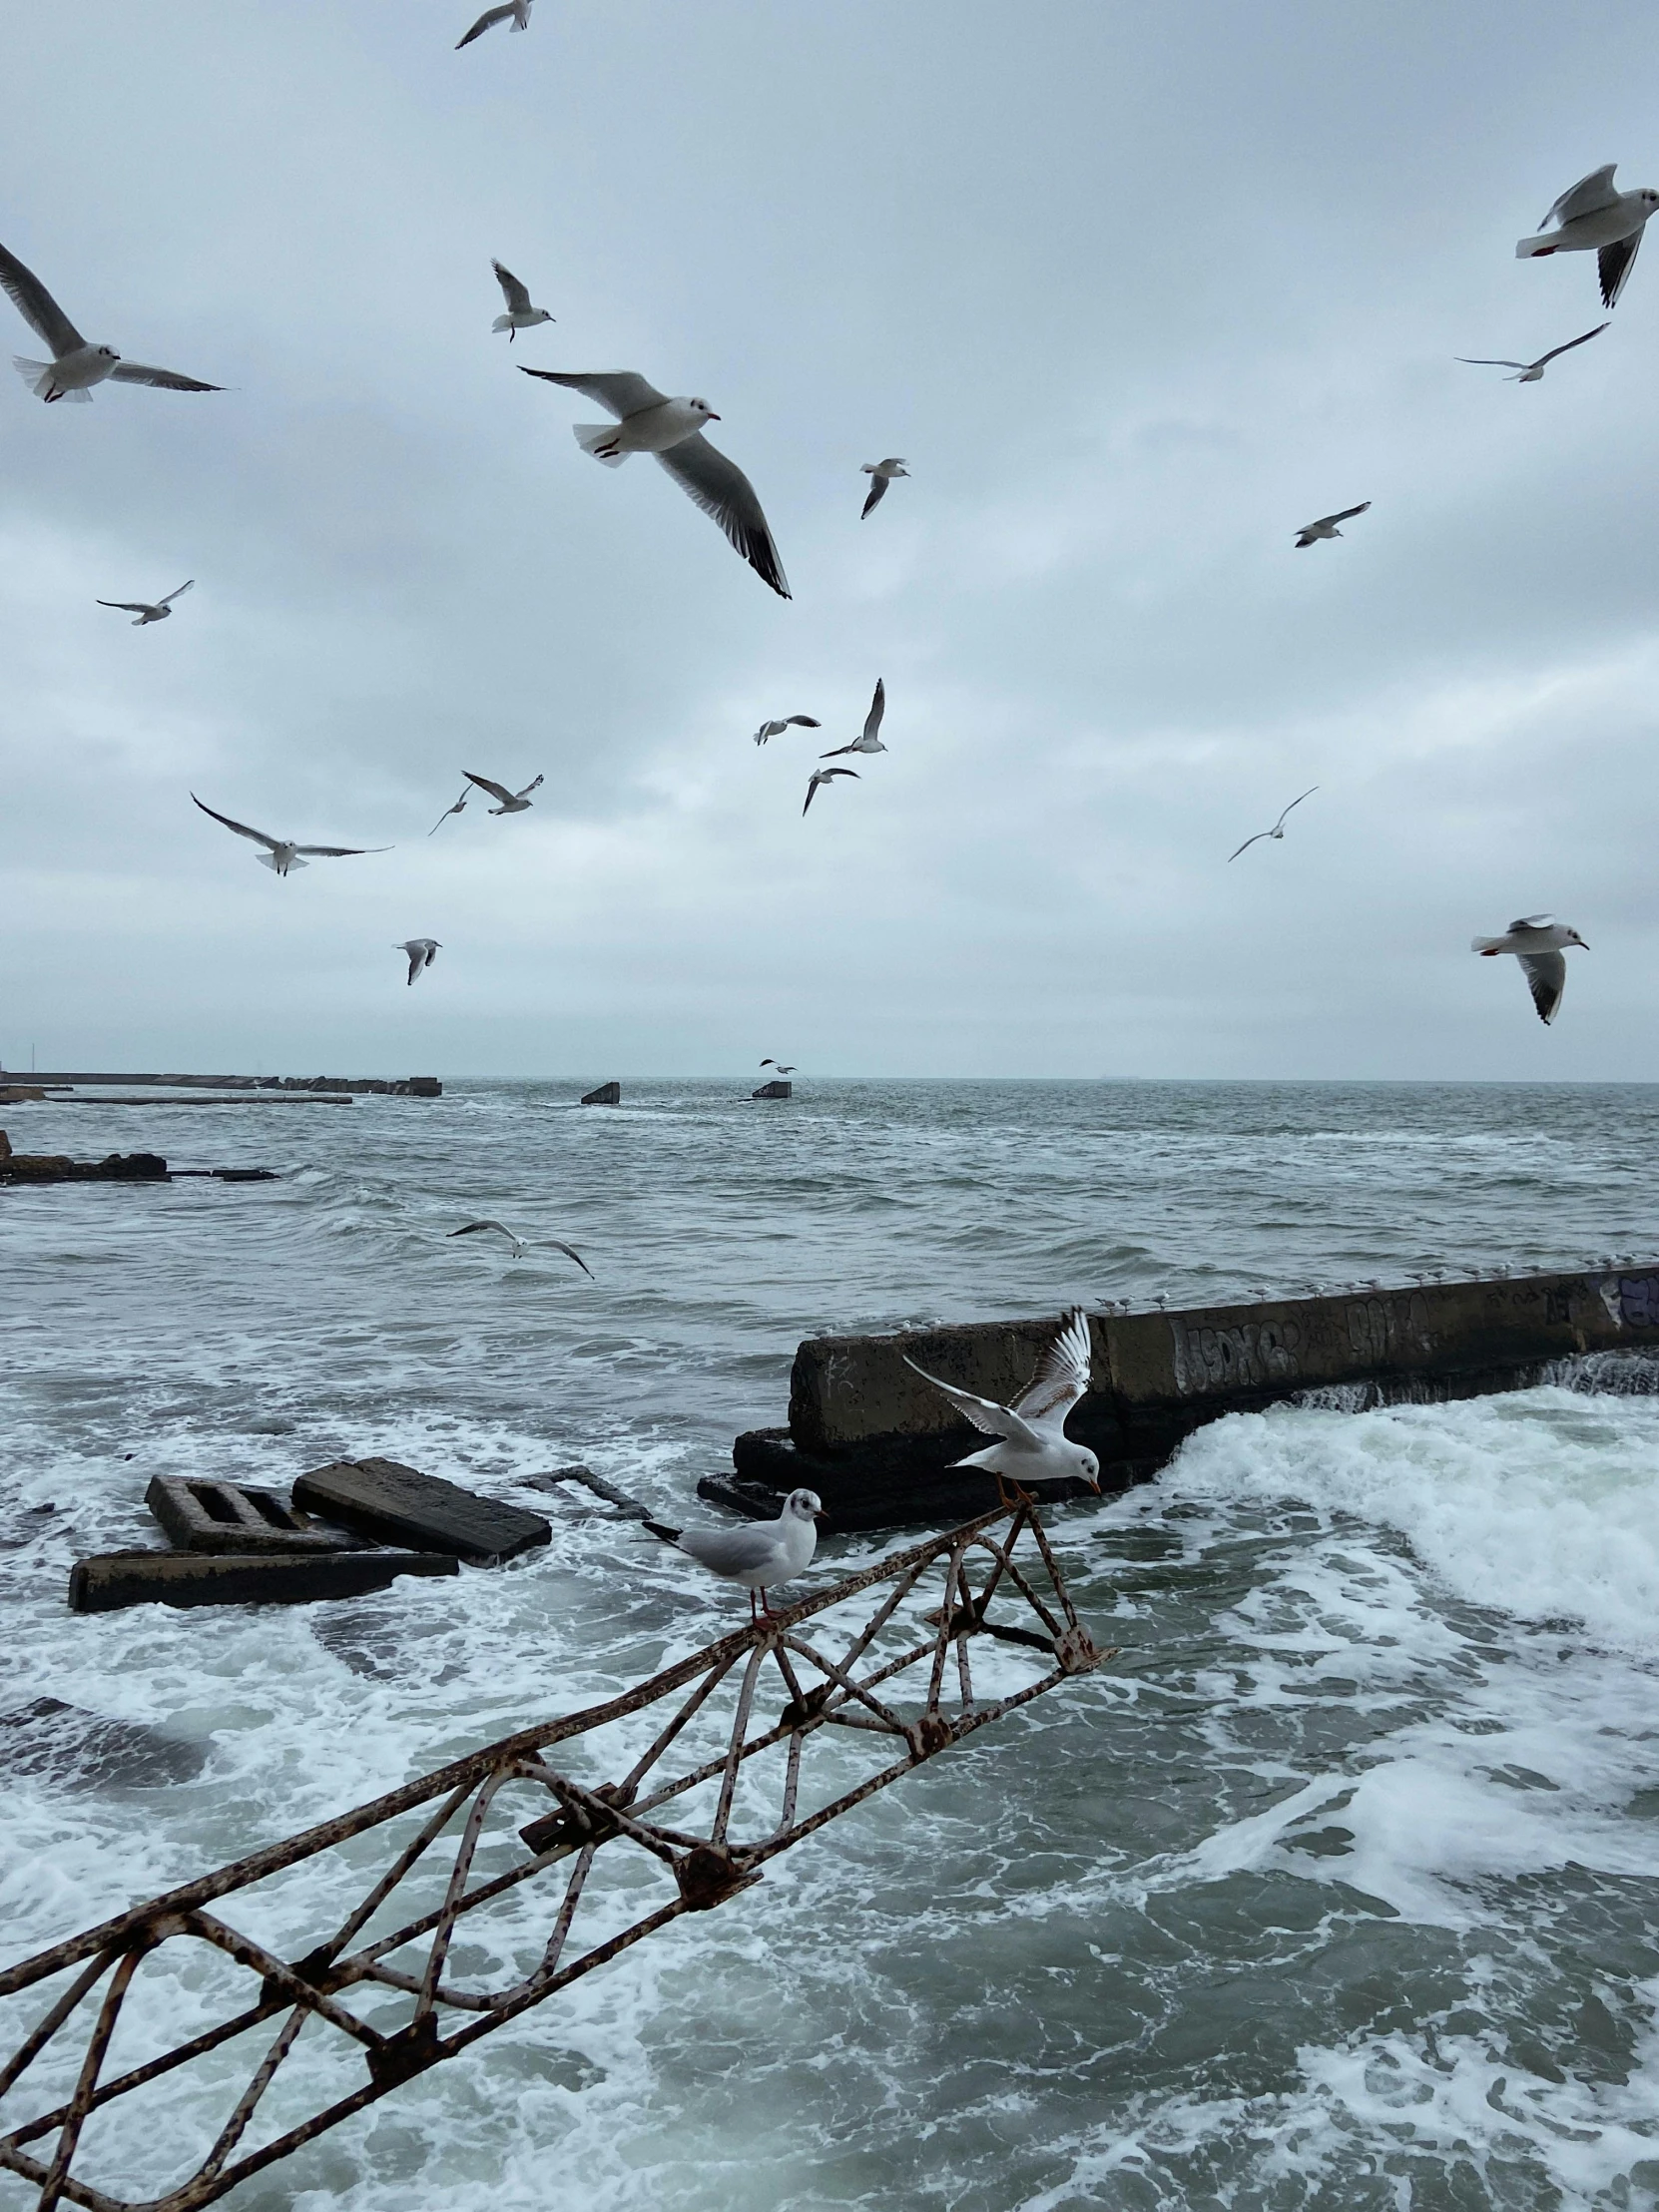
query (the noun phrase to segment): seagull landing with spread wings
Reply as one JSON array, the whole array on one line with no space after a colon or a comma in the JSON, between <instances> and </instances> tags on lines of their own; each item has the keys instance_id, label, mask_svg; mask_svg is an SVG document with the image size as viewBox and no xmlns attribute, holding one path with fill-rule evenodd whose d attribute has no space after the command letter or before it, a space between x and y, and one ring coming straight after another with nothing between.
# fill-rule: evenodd
<instances>
[{"instance_id":1,"label":"seagull landing with spread wings","mask_svg":"<svg viewBox=\"0 0 1659 2212\"><path fill-rule=\"evenodd\" d=\"M776 1072L780 1076L787 1076L796 1072L796 1064L783 1064L770 1057L763 1059L759 1066L763 1068L770 1066L774 1067Z\"/></svg>"},{"instance_id":2,"label":"seagull landing with spread wings","mask_svg":"<svg viewBox=\"0 0 1659 2212\"><path fill-rule=\"evenodd\" d=\"M1524 381L1540 381L1548 364L1562 354L1586 342L1610 326L1605 321L1585 333L1552 349L1530 362L1511 360L1456 356L1465 365L1496 365L1519 372L1503 380Z\"/></svg>"},{"instance_id":3,"label":"seagull landing with spread wings","mask_svg":"<svg viewBox=\"0 0 1659 2212\"><path fill-rule=\"evenodd\" d=\"M946 1396L971 1425L998 1440L954 1463L981 1467L994 1474L1004 1503L1032 1483L1065 1479L1080 1480L1099 1493L1099 1462L1091 1449L1072 1443L1063 1430L1066 1418L1090 1386L1092 1354L1088 1316L1079 1309L1071 1311L1038 1363L1032 1382L1013 1406L1005 1406L934 1377L904 1355L906 1365Z\"/></svg>"},{"instance_id":4,"label":"seagull landing with spread wings","mask_svg":"<svg viewBox=\"0 0 1659 2212\"><path fill-rule=\"evenodd\" d=\"M907 478L909 473L905 461L897 458L888 458L872 464L863 464L860 472L869 475L872 480L860 514L860 519L865 519L882 500L891 481L896 478Z\"/></svg>"},{"instance_id":5,"label":"seagull landing with spread wings","mask_svg":"<svg viewBox=\"0 0 1659 2212\"><path fill-rule=\"evenodd\" d=\"M1351 508L1330 514L1302 527L1296 538L1297 549L1307 548L1319 540L1340 538L1343 534L1338 525L1367 512L1371 503L1367 501Z\"/></svg>"},{"instance_id":6,"label":"seagull landing with spread wings","mask_svg":"<svg viewBox=\"0 0 1659 2212\"><path fill-rule=\"evenodd\" d=\"M91 399L91 387L106 380L191 392L217 391L224 388L188 377L177 372L126 360L107 343L88 343L34 274L4 248L0 246L0 286L39 336L53 349L51 363L14 355L14 365L37 396L49 403L65 399L84 404Z\"/></svg>"},{"instance_id":7,"label":"seagull landing with spread wings","mask_svg":"<svg viewBox=\"0 0 1659 2212\"><path fill-rule=\"evenodd\" d=\"M1275 826L1267 831L1259 832L1247 839L1229 857L1230 861L1235 859L1254 842L1267 838L1282 840L1284 835L1284 824L1290 812L1320 788L1311 787L1283 811Z\"/></svg>"},{"instance_id":8,"label":"seagull landing with spread wings","mask_svg":"<svg viewBox=\"0 0 1659 2212\"><path fill-rule=\"evenodd\" d=\"M830 759L852 753L873 754L888 750L881 742L878 734L884 712L884 683L878 679L874 691L871 704L860 736L849 744L822 755L821 759Z\"/></svg>"},{"instance_id":9,"label":"seagull landing with spread wings","mask_svg":"<svg viewBox=\"0 0 1659 2212\"><path fill-rule=\"evenodd\" d=\"M282 876L307 865L307 857L361 856L366 853L387 851L393 847L367 848L336 847L317 844L303 844L275 837L225 816L210 808L192 793L193 802L205 813L238 834L267 848L256 856L262 864Z\"/></svg>"},{"instance_id":10,"label":"seagull landing with spread wings","mask_svg":"<svg viewBox=\"0 0 1659 2212\"><path fill-rule=\"evenodd\" d=\"M493 780L468 772L463 772L470 782L497 800L498 804L487 811L492 816L500 816L529 810L533 803L531 796L543 783L544 777L540 774L527 786L515 793ZM458 805L451 812L460 812Z\"/></svg>"},{"instance_id":11,"label":"seagull landing with spread wings","mask_svg":"<svg viewBox=\"0 0 1659 2212\"><path fill-rule=\"evenodd\" d=\"M521 1238L505 1225L492 1219L474 1221L448 1234L452 1239L483 1233L495 1233L508 1240L513 1260L522 1259L530 1248L530 1241ZM592 1272L574 1248L558 1239L541 1239L535 1241L538 1248L555 1250L571 1260L592 1280Z\"/></svg>"},{"instance_id":12,"label":"seagull landing with spread wings","mask_svg":"<svg viewBox=\"0 0 1659 2212\"><path fill-rule=\"evenodd\" d=\"M532 327L555 320L550 312L532 304L527 286L497 260L492 260L492 266L505 298L505 311L496 317L492 325L493 332L508 331L510 343L515 341L519 329Z\"/></svg>"},{"instance_id":13,"label":"seagull landing with spread wings","mask_svg":"<svg viewBox=\"0 0 1659 2212\"><path fill-rule=\"evenodd\" d=\"M137 618L132 626L138 627L150 625L170 618L173 611L172 602L193 588L194 579L187 581L156 604L96 601L101 606L131 613Z\"/></svg>"},{"instance_id":14,"label":"seagull landing with spread wings","mask_svg":"<svg viewBox=\"0 0 1659 2212\"><path fill-rule=\"evenodd\" d=\"M714 519L732 544L771 588L787 599L792 596L774 540L754 488L740 468L703 437L704 424L721 419L704 398L667 397L636 372L552 372L521 366L521 372L573 389L611 411L618 419L611 425L575 424L574 435L581 448L608 466L618 466L633 452L652 453L706 515Z\"/></svg>"},{"instance_id":15,"label":"seagull landing with spread wings","mask_svg":"<svg viewBox=\"0 0 1659 2212\"><path fill-rule=\"evenodd\" d=\"M804 715L793 715L788 717L764 722L755 733L754 742L758 747L763 746L772 738L783 734L792 727L816 729L822 727L818 719Z\"/></svg>"},{"instance_id":16,"label":"seagull landing with spread wings","mask_svg":"<svg viewBox=\"0 0 1659 2212\"><path fill-rule=\"evenodd\" d=\"M1647 221L1659 210L1659 191L1644 189L1620 194L1612 184L1617 164L1608 164L1584 178L1556 201L1544 220L1538 235L1517 242L1516 258L1544 258L1560 252L1596 251L1602 304L1610 309L1616 304L1633 265Z\"/></svg>"},{"instance_id":17,"label":"seagull landing with spread wings","mask_svg":"<svg viewBox=\"0 0 1659 2212\"><path fill-rule=\"evenodd\" d=\"M528 29L533 0L505 0L505 4L492 6L482 13L457 43L457 52L499 24L506 22L514 32L522 32Z\"/></svg>"},{"instance_id":18,"label":"seagull landing with spread wings","mask_svg":"<svg viewBox=\"0 0 1659 2212\"><path fill-rule=\"evenodd\" d=\"M1513 920L1502 937L1475 937L1470 948L1481 956L1517 955L1540 1019L1546 1024L1552 1023L1564 992L1566 973L1563 947L1589 948L1573 928L1553 922L1547 913Z\"/></svg>"}]
</instances>

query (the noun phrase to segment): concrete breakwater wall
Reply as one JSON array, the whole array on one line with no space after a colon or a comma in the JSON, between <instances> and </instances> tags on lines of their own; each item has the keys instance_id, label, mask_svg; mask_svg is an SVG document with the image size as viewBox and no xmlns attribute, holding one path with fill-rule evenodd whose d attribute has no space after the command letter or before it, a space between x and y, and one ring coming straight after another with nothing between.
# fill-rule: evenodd
<instances>
[{"instance_id":1,"label":"concrete breakwater wall","mask_svg":"<svg viewBox=\"0 0 1659 2212\"><path fill-rule=\"evenodd\" d=\"M325 1077L272 1077L237 1075L200 1075L173 1073L49 1072L21 1075L13 1071L8 1077L0 1073L0 1079L21 1086L63 1088L80 1086L161 1089L171 1088L263 1092L332 1093L432 1097L442 1096L442 1084L434 1077L418 1076L395 1079Z\"/></svg>"},{"instance_id":2,"label":"concrete breakwater wall","mask_svg":"<svg viewBox=\"0 0 1659 2212\"><path fill-rule=\"evenodd\" d=\"M1107 1488L1149 1479L1190 1432L1220 1415L1295 1400L1359 1410L1370 1404L1467 1396L1526 1386L1549 1378L1555 1366L1597 1356L1604 1386L1659 1385L1659 1361L1627 1357L1659 1353L1658 1262L1637 1267L1387 1289L1214 1308L1091 1315L1092 1386L1068 1421L1068 1434L1096 1451ZM904 1363L904 1354L947 1381L1005 1403L1020 1395L1060 1317L890 1335L808 1340L795 1356L788 1427L751 1431L734 1443L735 1476L705 1479L702 1494L757 1514L776 1512L781 1495L800 1482L819 1490L834 1526L854 1530L965 1516L994 1503L994 1484L976 1470L953 1471L949 1463L986 1441Z\"/></svg>"}]
</instances>

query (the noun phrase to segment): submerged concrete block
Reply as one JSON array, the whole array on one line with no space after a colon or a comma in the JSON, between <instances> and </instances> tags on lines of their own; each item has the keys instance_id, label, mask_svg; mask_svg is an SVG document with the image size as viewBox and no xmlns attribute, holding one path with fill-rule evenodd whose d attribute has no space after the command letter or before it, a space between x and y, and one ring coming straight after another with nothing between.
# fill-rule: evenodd
<instances>
[{"instance_id":1,"label":"submerged concrete block","mask_svg":"<svg viewBox=\"0 0 1659 2212\"><path fill-rule=\"evenodd\" d=\"M618 1081L613 1080L600 1085L581 1098L580 1103L585 1106L599 1105L604 1106L618 1106L621 1102L621 1087Z\"/></svg>"},{"instance_id":2,"label":"submerged concrete block","mask_svg":"<svg viewBox=\"0 0 1659 2212\"><path fill-rule=\"evenodd\" d=\"M185 1550L213 1553L335 1551L361 1548L362 1540L341 1529L330 1527L295 1509L272 1491L210 1479L155 1476L146 1490L146 1504L173 1542Z\"/></svg>"},{"instance_id":3,"label":"submerged concrete block","mask_svg":"<svg viewBox=\"0 0 1659 2212\"><path fill-rule=\"evenodd\" d=\"M353 1551L282 1556L268 1554L210 1554L185 1551L129 1551L89 1557L76 1562L70 1575L68 1603L74 1613L96 1613L156 1602L179 1608L229 1604L301 1603L323 1599L358 1596L385 1588L398 1576L458 1575L457 1560L404 1551L364 1549Z\"/></svg>"},{"instance_id":4,"label":"submerged concrete block","mask_svg":"<svg viewBox=\"0 0 1659 2212\"><path fill-rule=\"evenodd\" d=\"M775 1080L767 1083L752 1092L751 1097L755 1100L787 1100L793 1097L793 1085L787 1080Z\"/></svg>"},{"instance_id":5,"label":"submerged concrete block","mask_svg":"<svg viewBox=\"0 0 1659 2212\"><path fill-rule=\"evenodd\" d=\"M455 1484L386 1458L334 1462L298 1477L292 1491L294 1506L337 1522L377 1541L404 1545L419 1551L445 1553L480 1565L504 1561L551 1540L551 1525L545 1518L512 1505L481 1497Z\"/></svg>"}]
</instances>

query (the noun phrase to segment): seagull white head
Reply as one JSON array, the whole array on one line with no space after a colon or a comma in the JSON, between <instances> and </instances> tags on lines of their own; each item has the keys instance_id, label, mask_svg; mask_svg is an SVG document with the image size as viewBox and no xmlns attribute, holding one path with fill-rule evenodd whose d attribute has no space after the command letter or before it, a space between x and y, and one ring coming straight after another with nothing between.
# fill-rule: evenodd
<instances>
[{"instance_id":1,"label":"seagull white head","mask_svg":"<svg viewBox=\"0 0 1659 2212\"><path fill-rule=\"evenodd\" d=\"M722 419L705 398L694 396L688 399L686 403L691 409L704 416L706 420L717 421Z\"/></svg>"}]
</instances>

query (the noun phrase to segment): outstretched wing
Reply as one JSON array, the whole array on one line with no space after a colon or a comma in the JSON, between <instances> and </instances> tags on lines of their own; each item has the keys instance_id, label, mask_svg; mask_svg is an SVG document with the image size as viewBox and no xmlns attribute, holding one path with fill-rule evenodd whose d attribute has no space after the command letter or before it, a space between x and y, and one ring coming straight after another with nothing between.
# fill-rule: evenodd
<instances>
[{"instance_id":1,"label":"outstretched wing","mask_svg":"<svg viewBox=\"0 0 1659 2212\"><path fill-rule=\"evenodd\" d=\"M539 773L534 780L514 796L520 799L525 799L543 784L544 776Z\"/></svg>"},{"instance_id":2,"label":"outstretched wing","mask_svg":"<svg viewBox=\"0 0 1659 2212\"><path fill-rule=\"evenodd\" d=\"M317 844L298 844L293 848L297 853L314 856L360 856L366 853L383 852L394 847L364 848L334 847Z\"/></svg>"},{"instance_id":3,"label":"outstretched wing","mask_svg":"<svg viewBox=\"0 0 1659 2212\"><path fill-rule=\"evenodd\" d=\"M515 14L510 0L506 4L496 6L485 11L457 43L456 51L460 50L491 28Z\"/></svg>"},{"instance_id":4,"label":"outstretched wing","mask_svg":"<svg viewBox=\"0 0 1659 2212\"><path fill-rule=\"evenodd\" d=\"M1527 363L1516 360L1458 356L1454 358L1464 365L1498 365L1519 370L1535 364ZM1554 354L1544 356L1545 360L1553 358Z\"/></svg>"},{"instance_id":5,"label":"outstretched wing","mask_svg":"<svg viewBox=\"0 0 1659 2212\"><path fill-rule=\"evenodd\" d=\"M1552 1022L1562 997L1566 978L1566 965L1563 953L1557 949L1540 953L1520 955L1520 964L1525 974L1535 1008L1545 1025Z\"/></svg>"},{"instance_id":6,"label":"outstretched wing","mask_svg":"<svg viewBox=\"0 0 1659 2212\"><path fill-rule=\"evenodd\" d=\"M36 333L52 348L56 359L81 348L86 342L35 275L4 248L0 246L0 285Z\"/></svg>"},{"instance_id":7,"label":"outstretched wing","mask_svg":"<svg viewBox=\"0 0 1659 2212\"><path fill-rule=\"evenodd\" d=\"M878 474L872 474L872 481L861 510L860 519L865 519L886 494L889 479Z\"/></svg>"},{"instance_id":8,"label":"outstretched wing","mask_svg":"<svg viewBox=\"0 0 1659 2212\"><path fill-rule=\"evenodd\" d=\"M561 1253L573 1261L592 1280L592 1273L578 1252L566 1243L556 1239L543 1240L547 1247Z\"/></svg>"},{"instance_id":9,"label":"outstretched wing","mask_svg":"<svg viewBox=\"0 0 1659 2212\"><path fill-rule=\"evenodd\" d=\"M757 496L747 476L699 432L656 455L658 460L704 512L717 522L729 540L770 587L787 600L792 596L772 534Z\"/></svg>"},{"instance_id":10,"label":"outstretched wing","mask_svg":"<svg viewBox=\"0 0 1659 2212\"><path fill-rule=\"evenodd\" d=\"M785 720L784 728L794 726L817 729L822 726L819 719L804 715L793 715Z\"/></svg>"},{"instance_id":11,"label":"outstretched wing","mask_svg":"<svg viewBox=\"0 0 1659 2212\"><path fill-rule=\"evenodd\" d=\"M167 369L123 360L111 372L110 380L180 391L197 392L217 391L225 388L201 381Z\"/></svg>"},{"instance_id":12,"label":"outstretched wing","mask_svg":"<svg viewBox=\"0 0 1659 2212\"><path fill-rule=\"evenodd\" d=\"M1228 857L1230 862L1238 857L1246 849L1255 842L1271 835L1271 832L1259 832L1248 839Z\"/></svg>"},{"instance_id":13,"label":"outstretched wing","mask_svg":"<svg viewBox=\"0 0 1659 2212\"><path fill-rule=\"evenodd\" d=\"M442 814L428 834L435 834L437 829L441 827L443 821L463 812L469 795L463 792L459 800Z\"/></svg>"},{"instance_id":14,"label":"outstretched wing","mask_svg":"<svg viewBox=\"0 0 1659 2212\"><path fill-rule=\"evenodd\" d=\"M859 743L855 741L838 749L832 749L820 756L821 759L831 759L859 751Z\"/></svg>"},{"instance_id":15,"label":"outstretched wing","mask_svg":"<svg viewBox=\"0 0 1659 2212\"><path fill-rule=\"evenodd\" d=\"M168 606L175 600L194 587L194 578L187 581L160 601L159 604L164 607Z\"/></svg>"},{"instance_id":16,"label":"outstretched wing","mask_svg":"<svg viewBox=\"0 0 1659 2212\"><path fill-rule=\"evenodd\" d=\"M497 260L492 260L492 266L505 298L506 306L510 312L530 311L531 307L530 295L526 286Z\"/></svg>"},{"instance_id":17,"label":"outstretched wing","mask_svg":"<svg viewBox=\"0 0 1659 2212\"><path fill-rule=\"evenodd\" d=\"M1553 914L1545 912L1528 917L1520 917L1508 923L1508 933L1512 934L1520 930L1547 927L1553 919Z\"/></svg>"},{"instance_id":18,"label":"outstretched wing","mask_svg":"<svg viewBox=\"0 0 1659 2212\"><path fill-rule=\"evenodd\" d=\"M921 1369L904 1354L905 1364L946 1396L969 1423L984 1434L1023 1441L1034 1448L1040 1448L1043 1439L1037 1434L1019 1409L1007 1407L942 1381Z\"/></svg>"},{"instance_id":19,"label":"outstretched wing","mask_svg":"<svg viewBox=\"0 0 1659 2212\"><path fill-rule=\"evenodd\" d=\"M828 780L827 776L816 773L810 779L806 800L803 811L804 816L810 809L820 785Z\"/></svg>"},{"instance_id":20,"label":"outstretched wing","mask_svg":"<svg viewBox=\"0 0 1659 2212\"><path fill-rule=\"evenodd\" d=\"M1032 1382L1014 1408L1021 1417L1031 1423L1062 1427L1065 1417L1090 1386L1092 1356L1091 1338L1087 1314L1077 1308L1067 1316L1063 1326L1041 1358Z\"/></svg>"},{"instance_id":21,"label":"outstretched wing","mask_svg":"<svg viewBox=\"0 0 1659 2212\"><path fill-rule=\"evenodd\" d=\"M619 419L664 403L666 397L637 372L554 372L523 367L521 372L576 390L608 410Z\"/></svg>"},{"instance_id":22,"label":"outstretched wing","mask_svg":"<svg viewBox=\"0 0 1659 2212\"><path fill-rule=\"evenodd\" d=\"M1537 362L1525 365L1542 367L1562 354L1587 341L1610 326L1606 321L1581 335L1545 353Z\"/></svg>"},{"instance_id":23,"label":"outstretched wing","mask_svg":"<svg viewBox=\"0 0 1659 2212\"><path fill-rule=\"evenodd\" d=\"M865 720L862 735L865 740L871 740L877 737L884 712L884 682L878 679L874 689L871 705Z\"/></svg>"},{"instance_id":24,"label":"outstretched wing","mask_svg":"<svg viewBox=\"0 0 1659 2212\"><path fill-rule=\"evenodd\" d=\"M483 789L503 805L510 803L515 795L499 783L471 772L463 772L470 782Z\"/></svg>"},{"instance_id":25,"label":"outstretched wing","mask_svg":"<svg viewBox=\"0 0 1659 2212\"><path fill-rule=\"evenodd\" d=\"M203 811L238 834L264 845L271 851L275 851L281 840L276 839L258 830L229 818L207 806L192 792L193 801Z\"/></svg>"},{"instance_id":26,"label":"outstretched wing","mask_svg":"<svg viewBox=\"0 0 1659 2212\"><path fill-rule=\"evenodd\" d=\"M1582 179L1557 200L1539 226L1540 232L1557 220L1564 225L1609 206L1619 197L1613 183L1616 167L1615 163L1606 165Z\"/></svg>"},{"instance_id":27,"label":"outstretched wing","mask_svg":"<svg viewBox=\"0 0 1659 2212\"><path fill-rule=\"evenodd\" d=\"M1643 232L1638 230L1631 236L1602 248L1598 255L1598 268L1602 304L1611 309L1619 298L1640 246Z\"/></svg>"},{"instance_id":28,"label":"outstretched wing","mask_svg":"<svg viewBox=\"0 0 1659 2212\"><path fill-rule=\"evenodd\" d=\"M100 600L95 602L101 606L117 610L130 612L141 615L150 613L152 609L143 603L106 602Z\"/></svg>"},{"instance_id":29,"label":"outstretched wing","mask_svg":"<svg viewBox=\"0 0 1659 2212\"><path fill-rule=\"evenodd\" d=\"M1325 523L1335 524L1359 516L1367 511L1372 503L1368 500L1346 510L1342 510L1322 518Z\"/></svg>"},{"instance_id":30,"label":"outstretched wing","mask_svg":"<svg viewBox=\"0 0 1659 2212\"><path fill-rule=\"evenodd\" d=\"M1289 814L1297 806L1319 789L1319 787L1310 787L1308 791L1304 792L1283 811L1275 828L1282 828Z\"/></svg>"}]
</instances>

